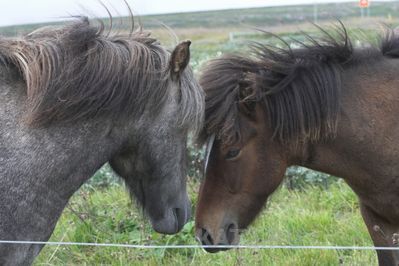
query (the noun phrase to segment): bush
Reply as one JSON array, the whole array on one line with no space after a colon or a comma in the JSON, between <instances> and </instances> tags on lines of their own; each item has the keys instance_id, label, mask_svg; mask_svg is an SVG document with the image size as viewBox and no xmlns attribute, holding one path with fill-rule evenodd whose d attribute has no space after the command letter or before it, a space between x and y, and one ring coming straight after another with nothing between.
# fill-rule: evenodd
<instances>
[{"instance_id":1,"label":"bush","mask_svg":"<svg viewBox=\"0 0 399 266\"><path fill-rule=\"evenodd\" d=\"M320 187L327 189L333 183L337 181L336 177L323 173L312 170L302 167L296 166L287 168L286 175L285 186L289 189L302 189L310 185Z\"/></svg>"},{"instance_id":2,"label":"bush","mask_svg":"<svg viewBox=\"0 0 399 266\"><path fill-rule=\"evenodd\" d=\"M189 167L188 171L188 175L189 177L200 178L203 176L203 162L205 154L205 148L203 147L198 147L198 146L194 141L192 137L189 137L188 142L188 159L189 163L188 167Z\"/></svg>"}]
</instances>

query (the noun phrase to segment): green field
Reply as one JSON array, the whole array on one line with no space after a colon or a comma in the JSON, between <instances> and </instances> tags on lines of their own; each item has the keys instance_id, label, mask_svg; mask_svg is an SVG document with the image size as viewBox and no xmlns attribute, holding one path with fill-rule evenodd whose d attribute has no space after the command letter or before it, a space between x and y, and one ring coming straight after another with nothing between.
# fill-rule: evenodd
<instances>
[{"instance_id":1,"label":"green field","mask_svg":"<svg viewBox=\"0 0 399 266\"><path fill-rule=\"evenodd\" d=\"M341 180L331 184L327 190L319 187L308 186L301 190L288 190L284 185L272 197L267 208L250 228L242 236L241 243L251 245L321 245L368 246L372 244L359 213L357 200L352 191ZM46 246L36 261L35 265L51 265L55 264L80 265L106 264L113 265L202 265L209 263L215 265L376 265L376 257L373 251L298 250L235 250L214 254L209 254L200 249L178 250L168 249L148 250L121 248L88 247L70 246ZM172 236L164 236L152 231L149 224L130 200L123 187L119 185L112 185L108 187L93 189L87 186L79 191L71 200L57 226L51 240L56 241L120 243L155 245L176 244L195 244L193 222L189 222L179 234ZM195 209L196 194L198 187L197 181L191 179L189 183L191 198Z\"/></svg>"},{"instance_id":2,"label":"green field","mask_svg":"<svg viewBox=\"0 0 399 266\"><path fill-rule=\"evenodd\" d=\"M345 21L356 19L359 24L369 24L367 19L359 20L361 14L357 1L346 3L317 4L317 19L314 15L315 5L303 5L240 9L236 9L216 11L192 12L171 14L142 16L135 21L138 21L147 28L154 29L158 29L162 23L173 29L182 29L203 28L208 30L218 28L238 28L247 29L254 27L265 28L297 25L310 22L323 22L338 19ZM394 20L398 18L399 1L395 1L383 2L373 1L370 7L369 16L380 21ZM3 35L12 35L29 32L41 26L48 25L47 23L38 24L0 27L0 33ZM130 18L122 18L125 23L120 24L114 22L114 27L117 29L123 28L130 23ZM367 12L363 11L366 17Z\"/></svg>"},{"instance_id":3,"label":"green field","mask_svg":"<svg viewBox=\"0 0 399 266\"><path fill-rule=\"evenodd\" d=\"M272 197L267 206L255 223L242 236L241 244L256 245L317 245L368 246L372 245L370 238L360 216L357 200L355 195L343 181L313 172L298 169L289 171L290 182L286 182ZM191 13L141 17L141 23L170 48L176 43L172 35L176 34L181 39L192 39L192 64L197 74L205 62L224 53L235 52L247 52L249 39L264 42L274 42L270 38L250 28L255 26L288 37L302 38L299 29L315 33L315 28L308 22L313 20L313 5ZM165 236L153 232L140 210L130 200L121 182L116 179L105 167L87 184L82 187L73 197L64 212L50 240L57 241L144 244L148 245L183 244L196 244L194 237L194 221L189 222L179 234L172 236ZM167 249L147 250L119 248L64 246L46 246L35 262L35 265L91 265L95 264L124 265L202 265L206 264L219 265L377 265L376 254L372 251L302 250L235 250L214 254L208 254L201 249L179 250ZM359 10L354 3L318 5L318 22L322 25L331 25L331 18L341 18L349 28L354 40L361 39L375 39L375 29L379 29L379 21L392 25L398 24L399 2L380 3L372 2L371 17L359 19ZM0 35L12 36L28 32L44 24L0 28ZM199 151L190 146L191 165L190 176L195 176L201 155ZM194 177L189 177L190 195L194 210L200 181ZM174 34L158 25L161 21L173 29Z\"/></svg>"}]
</instances>

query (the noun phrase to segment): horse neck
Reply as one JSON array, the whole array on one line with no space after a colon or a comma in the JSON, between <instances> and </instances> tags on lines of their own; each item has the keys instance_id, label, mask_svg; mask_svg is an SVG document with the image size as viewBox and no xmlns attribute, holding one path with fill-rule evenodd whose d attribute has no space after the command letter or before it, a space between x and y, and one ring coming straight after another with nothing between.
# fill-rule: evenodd
<instances>
[{"instance_id":1,"label":"horse neck","mask_svg":"<svg viewBox=\"0 0 399 266\"><path fill-rule=\"evenodd\" d=\"M343 72L343 84L340 102L341 102L341 109L336 138L308 145L302 165L309 168L344 178L356 191L369 191L369 185L373 182L366 182L376 178L392 176L392 172L399 171L397 164L399 159L397 139L399 138L399 121L398 117L399 109L397 102L399 98L399 59L383 59L378 62L367 64Z\"/></svg>"},{"instance_id":2,"label":"horse neck","mask_svg":"<svg viewBox=\"0 0 399 266\"><path fill-rule=\"evenodd\" d=\"M1 238L47 240L58 217L74 192L120 149L127 137L127 127L113 127L110 131L110 121L98 119L78 122L68 125L56 125L43 128L30 127L23 123L23 118L26 98L24 82L17 77L12 78L0 76L0 218L0 234ZM29 226L17 225L11 220L15 215L19 216L19 221L29 221ZM1 228L9 228L10 232L3 232ZM17 214L12 214L11 210L20 210Z\"/></svg>"}]
</instances>

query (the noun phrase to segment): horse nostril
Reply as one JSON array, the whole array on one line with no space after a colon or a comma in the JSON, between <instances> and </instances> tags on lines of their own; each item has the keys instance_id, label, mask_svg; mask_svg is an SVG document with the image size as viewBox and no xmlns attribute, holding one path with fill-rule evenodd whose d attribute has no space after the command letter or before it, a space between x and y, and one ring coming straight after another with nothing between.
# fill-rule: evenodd
<instances>
[{"instance_id":1,"label":"horse nostril","mask_svg":"<svg viewBox=\"0 0 399 266\"><path fill-rule=\"evenodd\" d=\"M206 245L205 246L209 245L213 245L213 240L210 234L206 229L202 228L201 229L200 237L202 245Z\"/></svg>"},{"instance_id":2,"label":"horse nostril","mask_svg":"<svg viewBox=\"0 0 399 266\"><path fill-rule=\"evenodd\" d=\"M181 216L181 209L179 208L173 208L173 212L176 219L178 221L182 218L180 218Z\"/></svg>"},{"instance_id":3,"label":"horse nostril","mask_svg":"<svg viewBox=\"0 0 399 266\"><path fill-rule=\"evenodd\" d=\"M183 211L179 208L173 208L173 213L175 218L176 228L176 232L180 231L182 227L183 227L185 222L184 219L184 211Z\"/></svg>"},{"instance_id":4,"label":"horse nostril","mask_svg":"<svg viewBox=\"0 0 399 266\"><path fill-rule=\"evenodd\" d=\"M230 245L234 243L237 235L238 233L238 228L236 224L235 223L231 223L226 229L226 236L227 244Z\"/></svg>"}]
</instances>

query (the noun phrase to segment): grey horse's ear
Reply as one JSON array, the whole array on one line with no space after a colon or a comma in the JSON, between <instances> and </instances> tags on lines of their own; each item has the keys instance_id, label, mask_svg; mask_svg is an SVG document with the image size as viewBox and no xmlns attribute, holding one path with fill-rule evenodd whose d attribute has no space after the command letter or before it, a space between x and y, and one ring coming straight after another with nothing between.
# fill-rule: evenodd
<instances>
[{"instance_id":1,"label":"grey horse's ear","mask_svg":"<svg viewBox=\"0 0 399 266\"><path fill-rule=\"evenodd\" d=\"M189 48L191 44L191 41L187 40L177 45L171 55L170 63L170 67L171 75L173 79L178 79L188 64L190 59L190 50Z\"/></svg>"}]
</instances>

